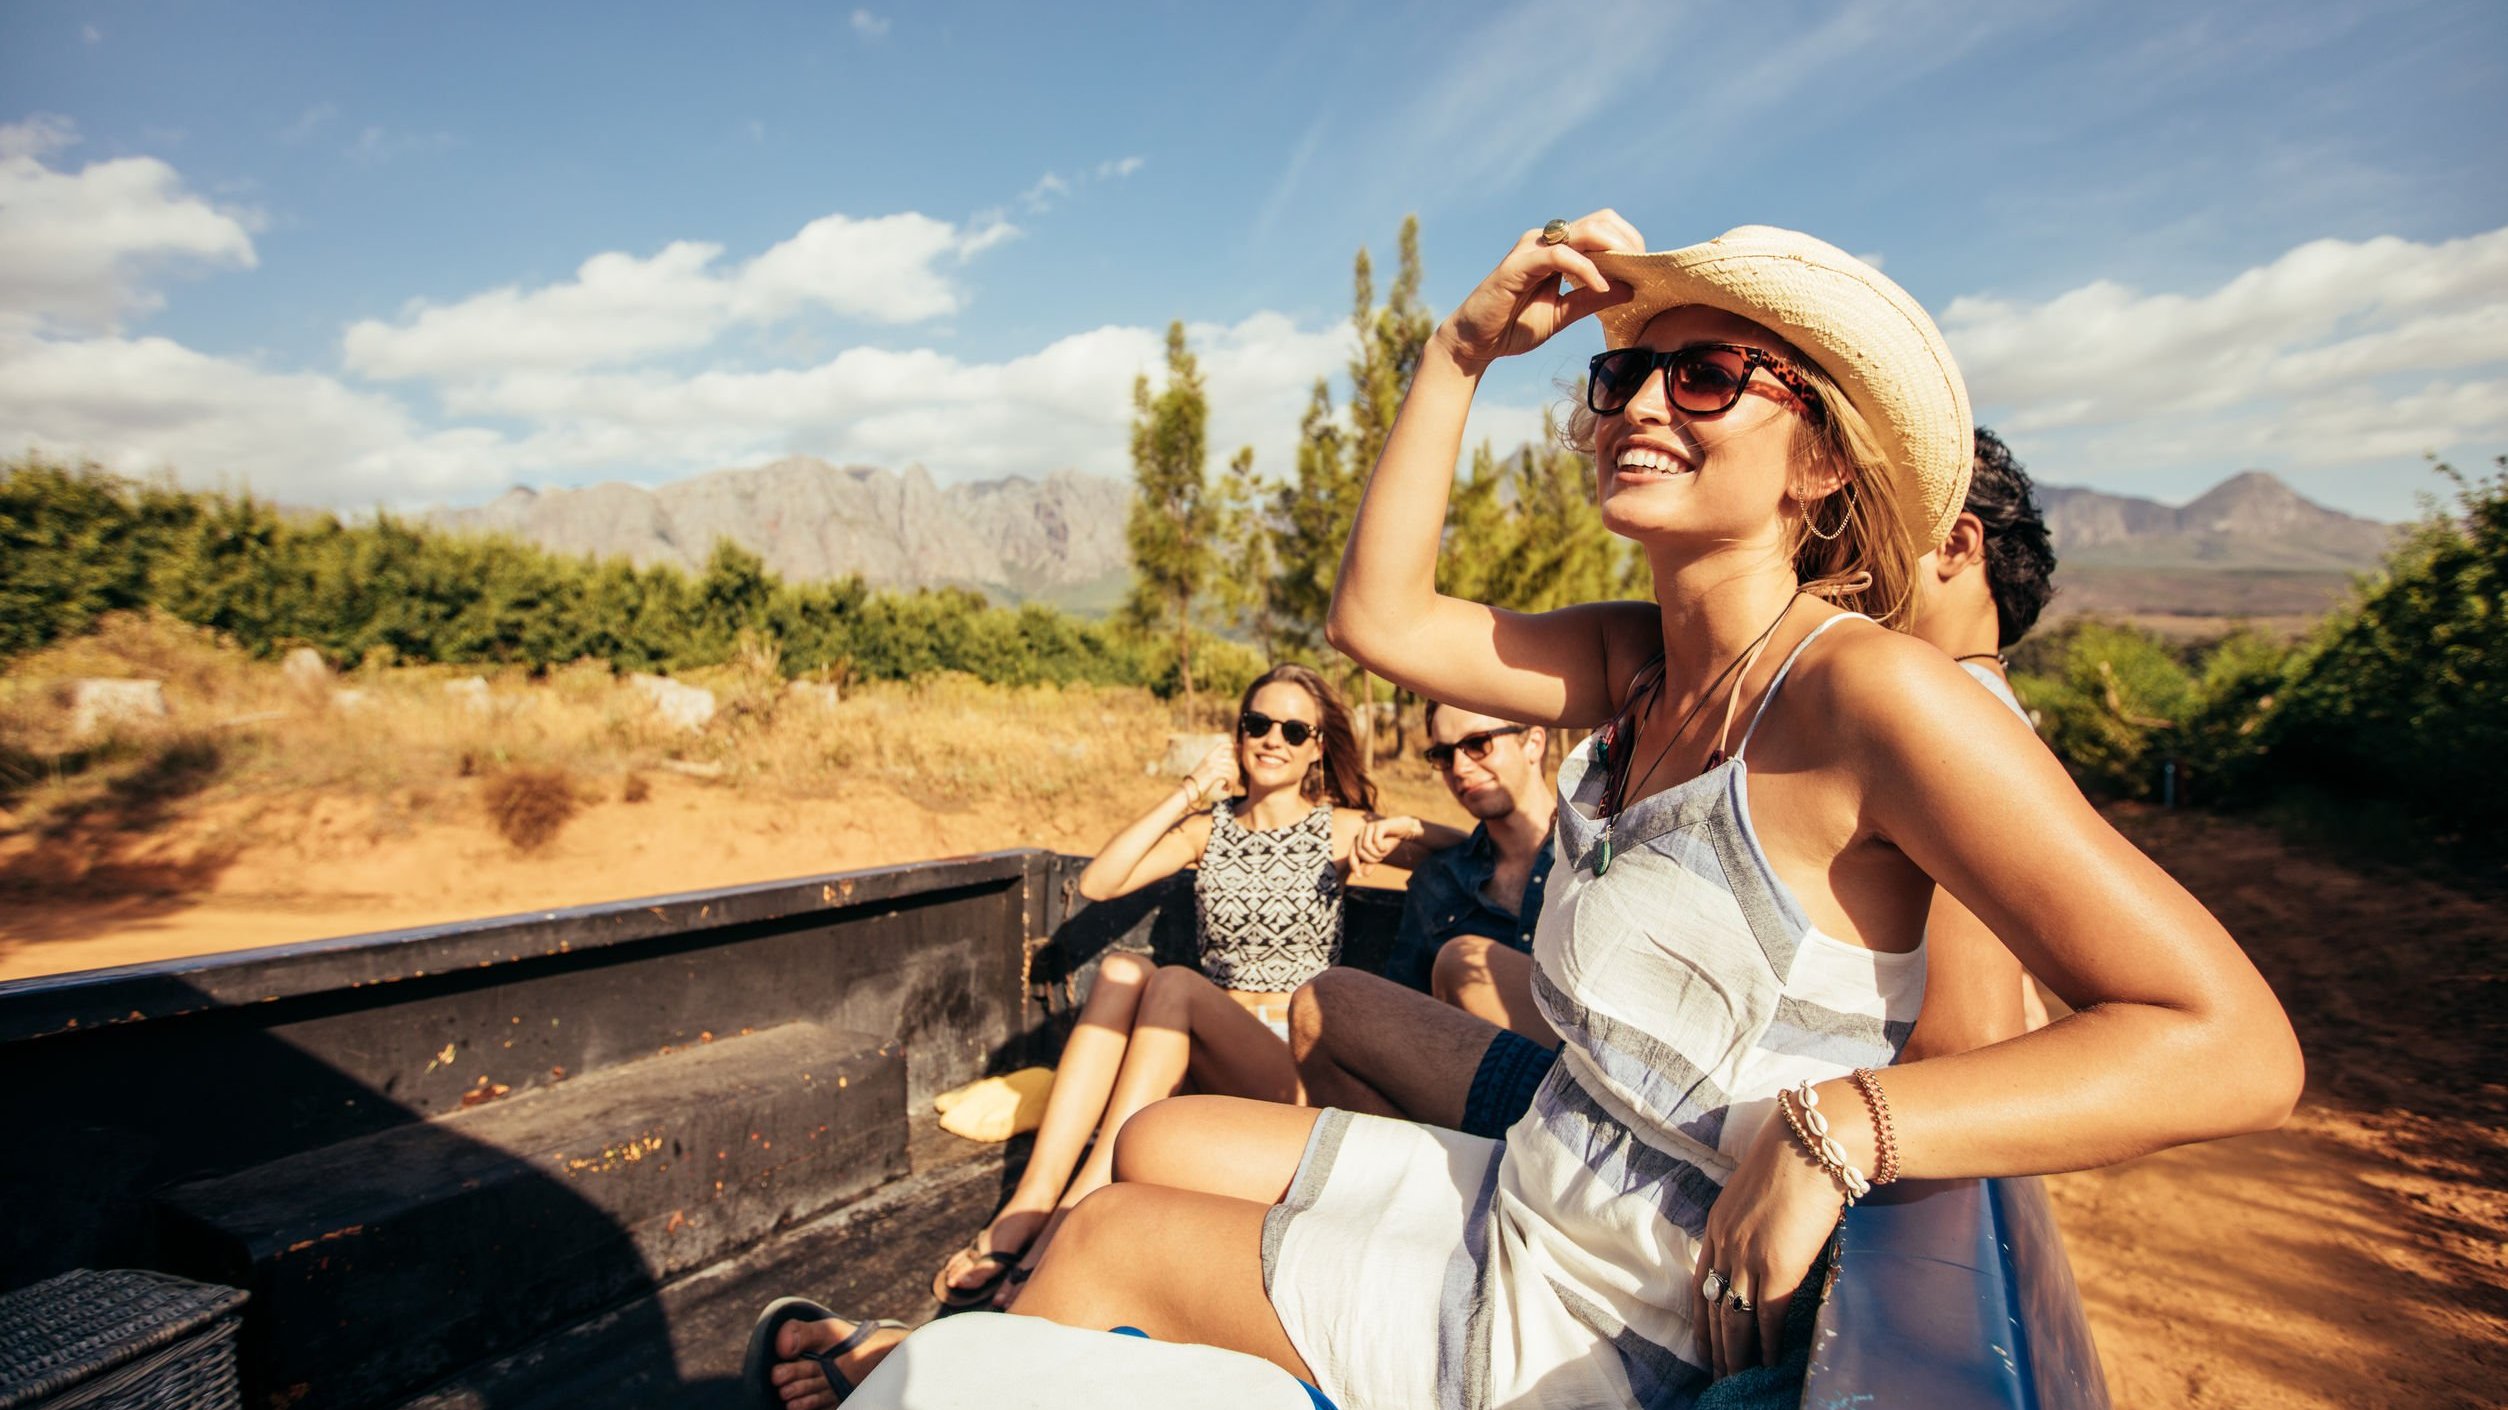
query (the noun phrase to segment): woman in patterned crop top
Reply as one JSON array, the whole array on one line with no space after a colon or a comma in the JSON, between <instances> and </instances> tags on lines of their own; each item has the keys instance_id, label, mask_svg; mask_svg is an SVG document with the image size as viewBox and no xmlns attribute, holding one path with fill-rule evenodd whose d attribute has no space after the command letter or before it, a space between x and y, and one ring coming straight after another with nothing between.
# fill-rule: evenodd
<instances>
[{"instance_id":1,"label":"woman in patterned crop top","mask_svg":"<svg viewBox=\"0 0 2508 1410\"><path fill-rule=\"evenodd\" d=\"M966 1306L1000 1286L994 1300L1006 1306L1042 1252L1054 1214L1110 1180L1115 1131L1139 1108L1185 1089L1295 1102L1301 1094L1284 1029L1288 995L1340 956L1342 892L1346 879L1381 861L1407 867L1463 835L1416 818L1379 816L1347 710L1327 682L1304 666L1282 664L1246 689L1233 742L1215 747L1173 791L1114 836L1082 874L1078 888L1092 901L1119 897L1194 866L1200 968L1163 966L1128 951L1108 955L1067 1047L1022 1182L988 1229L939 1272L934 1293L945 1302Z\"/></svg>"}]
</instances>

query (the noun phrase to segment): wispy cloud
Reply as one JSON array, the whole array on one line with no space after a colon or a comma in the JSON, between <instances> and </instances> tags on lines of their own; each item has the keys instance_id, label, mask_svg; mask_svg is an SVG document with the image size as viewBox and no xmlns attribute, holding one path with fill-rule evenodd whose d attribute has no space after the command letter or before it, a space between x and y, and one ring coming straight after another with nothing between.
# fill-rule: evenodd
<instances>
[{"instance_id":1,"label":"wispy cloud","mask_svg":"<svg viewBox=\"0 0 2508 1410\"><path fill-rule=\"evenodd\" d=\"M346 150L351 159L363 165L380 165L405 158L444 152L459 145L459 140L451 133L439 131L430 133L395 132L380 126L370 125L361 129L357 138Z\"/></svg>"},{"instance_id":2,"label":"wispy cloud","mask_svg":"<svg viewBox=\"0 0 2508 1410\"><path fill-rule=\"evenodd\" d=\"M82 26L82 40L89 45L96 45L101 43L105 37L103 31L93 24L89 23Z\"/></svg>"},{"instance_id":3,"label":"wispy cloud","mask_svg":"<svg viewBox=\"0 0 2508 1410\"><path fill-rule=\"evenodd\" d=\"M887 36L893 25L889 18L877 15L866 8L855 8L849 15L849 24L856 34L867 40L878 40Z\"/></svg>"},{"instance_id":4,"label":"wispy cloud","mask_svg":"<svg viewBox=\"0 0 2508 1410\"><path fill-rule=\"evenodd\" d=\"M1141 169L1145 164L1145 159L1138 155L1131 155L1101 162L1094 169L1094 176L1101 181L1127 178Z\"/></svg>"},{"instance_id":5,"label":"wispy cloud","mask_svg":"<svg viewBox=\"0 0 2508 1410\"><path fill-rule=\"evenodd\" d=\"M339 116L335 104L323 102L308 107L293 121L279 131L278 136L281 141L292 144L300 144L309 140Z\"/></svg>"},{"instance_id":6,"label":"wispy cloud","mask_svg":"<svg viewBox=\"0 0 2508 1410\"><path fill-rule=\"evenodd\" d=\"M1072 189L1071 183L1056 173L1048 170L1018 198L1020 204L1032 212L1040 213L1050 209L1063 197L1069 195Z\"/></svg>"},{"instance_id":7,"label":"wispy cloud","mask_svg":"<svg viewBox=\"0 0 2508 1410\"><path fill-rule=\"evenodd\" d=\"M2043 22L2042 13L2012 16L1931 0L1878 0L1842 7L1816 22L1737 26L1725 12L1628 0L1535 0L1464 31L1424 69L1410 96L1358 150L1393 154L1382 166L1433 175L1436 189L1502 189L1520 184L1544 160L1566 159L1605 164L1621 179L1652 150L1661 161L1686 164L1696 152L1729 152L1744 131L1776 108L1847 101L1868 102L1922 80L2023 22ZM1570 140L1648 85L1649 132L1676 121L1680 145L1635 143L1618 134L1583 157L1572 156ZM1543 61L1573 50L1574 62Z\"/></svg>"}]
</instances>

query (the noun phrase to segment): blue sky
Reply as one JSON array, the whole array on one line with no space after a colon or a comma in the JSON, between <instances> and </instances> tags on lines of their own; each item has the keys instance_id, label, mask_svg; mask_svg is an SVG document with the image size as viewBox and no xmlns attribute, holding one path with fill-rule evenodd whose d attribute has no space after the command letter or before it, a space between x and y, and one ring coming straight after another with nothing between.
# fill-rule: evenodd
<instances>
[{"instance_id":1,"label":"blue sky","mask_svg":"<svg viewBox=\"0 0 2508 1410\"><path fill-rule=\"evenodd\" d=\"M1351 253L1421 215L1432 307L1448 308L1525 226L1611 204L1665 248L1745 223L1791 224L1880 261L1943 321L1980 407L2043 479L2184 500L2242 466L2272 468L2321 501L2388 519L2411 513L2426 449L2475 465L2508 445L2508 11L2497 3L2337 5L1586 4L1059 7L117 4L22 0L0 11L0 441L334 506L479 501L514 483L653 482L791 453L929 469L942 480L1075 469L1123 474L1128 389L1170 318L1188 321L1211 369L1216 437L1283 473L1308 384L1342 361ZM1597 342L1580 332L1491 379L1478 430L1512 443Z\"/></svg>"}]
</instances>

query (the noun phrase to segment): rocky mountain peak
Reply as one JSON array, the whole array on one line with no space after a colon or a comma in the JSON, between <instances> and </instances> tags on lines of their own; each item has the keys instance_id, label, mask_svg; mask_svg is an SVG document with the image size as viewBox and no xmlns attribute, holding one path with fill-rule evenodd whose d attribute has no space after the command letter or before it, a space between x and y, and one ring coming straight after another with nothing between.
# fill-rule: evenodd
<instances>
[{"instance_id":1,"label":"rocky mountain peak","mask_svg":"<svg viewBox=\"0 0 2508 1410\"><path fill-rule=\"evenodd\" d=\"M762 555L770 569L792 580L818 580L858 573L876 587L970 586L1010 598L1082 596L1128 569L1123 527L1129 488L1113 480L1061 470L1040 481L1019 478L941 487L920 464L897 471L862 465L835 466L811 456L789 456L759 466L719 470L649 489L613 483L579 489L513 490L480 507L437 511L428 517L447 527L507 533L556 551L627 557L641 565L665 562L698 571L718 539L729 538Z\"/></svg>"}]
</instances>

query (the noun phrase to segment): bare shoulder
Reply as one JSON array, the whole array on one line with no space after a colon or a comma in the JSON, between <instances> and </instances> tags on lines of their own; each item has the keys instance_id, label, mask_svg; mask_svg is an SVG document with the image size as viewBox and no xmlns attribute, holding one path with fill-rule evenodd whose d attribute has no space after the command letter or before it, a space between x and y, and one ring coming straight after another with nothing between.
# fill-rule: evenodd
<instances>
[{"instance_id":1,"label":"bare shoulder","mask_svg":"<svg viewBox=\"0 0 2508 1410\"><path fill-rule=\"evenodd\" d=\"M1799 663L1787 689L1803 693L1797 705L1827 721L1832 738L1884 758L1923 757L1952 744L1968 758L2009 745L2016 748L2035 739L2006 708L1938 648L1911 636L1865 621L1849 621L1826 633Z\"/></svg>"}]
</instances>

